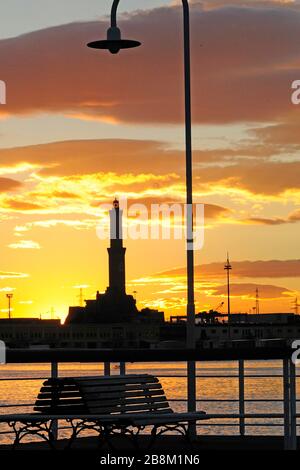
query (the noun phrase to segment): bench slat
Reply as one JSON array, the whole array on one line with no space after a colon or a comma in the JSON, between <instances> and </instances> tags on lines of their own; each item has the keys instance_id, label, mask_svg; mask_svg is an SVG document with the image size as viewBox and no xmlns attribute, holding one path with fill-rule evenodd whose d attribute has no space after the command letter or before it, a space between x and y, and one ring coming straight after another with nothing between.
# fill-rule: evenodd
<instances>
[{"instance_id":1,"label":"bench slat","mask_svg":"<svg viewBox=\"0 0 300 470\"><path fill-rule=\"evenodd\" d=\"M146 384L140 385L127 385L119 386L121 385L109 386L106 385L104 386L86 387L84 386L79 389L79 387L75 386L71 388L67 386L63 388L59 388L48 386L50 387L42 387L40 390L40 395L46 393L44 394L54 393L56 392L60 394L67 392L76 394L87 393L104 393L115 392L117 393L135 391L139 391L143 392L144 390L148 392L158 390L162 390L161 384Z\"/></svg>"},{"instance_id":2,"label":"bench slat","mask_svg":"<svg viewBox=\"0 0 300 470\"><path fill-rule=\"evenodd\" d=\"M34 407L34 411L38 411L38 412L46 415L49 414L56 415L54 414L64 415L62 416L77 414L86 414L84 413L90 414L90 413L86 406L82 406L78 405L79 406L70 405L70 406L48 407Z\"/></svg>"},{"instance_id":3,"label":"bench slat","mask_svg":"<svg viewBox=\"0 0 300 470\"><path fill-rule=\"evenodd\" d=\"M115 397L124 396L128 397L137 396L145 396L143 395L151 396L164 395L164 392L162 388L148 389L140 388L127 390L127 389L107 391L107 389L102 390L97 388L90 390L87 394L86 390L70 392L66 392L63 390L59 392L59 397L64 397L68 398L73 397L81 397L83 393L87 396L91 396L96 395L104 399L107 397ZM50 398L54 395L57 395L57 392L52 391L47 392L39 393L38 398Z\"/></svg>"},{"instance_id":4,"label":"bench slat","mask_svg":"<svg viewBox=\"0 0 300 470\"><path fill-rule=\"evenodd\" d=\"M75 405L80 404L84 406L85 405L85 401L81 398L77 398L79 399L68 399L60 400L59 399L60 403L57 400L48 399L42 400L36 400L35 406L40 406L40 405L44 407L46 406L50 406L51 407L52 405L59 406L60 404L66 405Z\"/></svg>"},{"instance_id":5,"label":"bench slat","mask_svg":"<svg viewBox=\"0 0 300 470\"><path fill-rule=\"evenodd\" d=\"M81 398L82 396L82 395L79 391L73 392L67 392L61 391L59 394L59 398L63 398L61 399L68 398L73 398L71 397L77 398ZM53 398L53 396L58 395L54 392L45 392L43 393L39 393L37 397L37 399L48 399Z\"/></svg>"},{"instance_id":6,"label":"bench slat","mask_svg":"<svg viewBox=\"0 0 300 470\"><path fill-rule=\"evenodd\" d=\"M77 382L79 386L83 387L94 387L95 385L100 386L126 386L130 385L134 386L135 384L139 385L144 384L156 384L158 383L158 379L154 380L143 379L139 380L135 379L136 380L122 381L116 380L108 381L110 380L97 381L85 380L79 381Z\"/></svg>"},{"instance_id":7,"label":"bench slat","mask_svg":"<svg viewBox=\"0 0 300 470\"><path fill-rule=\"evenodd\" d=\"M129 398L147 397L152 398L157 397L164 396L164 391L162 390L147 390L147 394L143 391L135 391L115 392L109 393L103 392L105 393L93 392L88 394L84 394L85 397L90 400L95 400L99 399L104 400L114 398L120 399Z\"/></svg>"},{"instance_id":8,"label":"bench slat","mask_svg":"<svg viewBox=\"0 0 300 470\"><path fill-rule=\"evenodd\" d=\"M66 385L60 384L60 386L53 385L43 386L41 387L40 392L46 392L54 390L63 391L74 391L79 390L79 389L78 385L74 384L75 385Z\"/></svg>"},{"instance_id":9,"label":"bench slat","mask_svg":"<svg viewBox=\"0 0 300 470\"><path fill-rule=\"evenodd\" d=\"M139 391L147 390L151 390L162 389L162 388L161 384L138 384L134 385L122 385L124 386L119 385L111 386L107 385L103 386L102 385L98 385L94 387L87 387L83 386L79 389L85 392L86 393L87 392L94 393L92 392L99 393L97 392L121 391L128 391L141 390Z\"/></svg>"},{"instance_id":10,"label":"bench slat","mask_svg":"<svg viewBox=\"0 0 300 470\"><path fill-rule=\"evenodd\" d=\"M140 403L143 404L147 404L162 403L167 402L167 400L165 396L161 396L163 397L157 397L157 399L153 398L145 398L147 397L141 398L120 399L102 400L91 400L89 399L85 401L85 404L89 407L101 406L105 407L111 405L125 405L136 404Z\"/></svg>"},{"instance_id":11,"label":"bench slat","mask_svg":"<svg viewBox=\"0 0 300 470\"><path fill-rule=\"evenodd\" d=\"M142 381L158 381L158 378L156 376L149 374L129 374L127 375L122 375L100 376L101 377L93 376L83 376L72 378L75 379L77 383L78 382L87 381L85 380L92 381L112 381L125 382L127 383L133 381L141 382Z\"/></svg>"},{"instance_id":12,"label":"bench slat","mask_svg":"<svg viewBox=\"0 0 300 470\"><path fill-rule=\"evenodd\" d=\"M132 405L126 406L128 405L120 406L113 406L105 408L106 407L96 406L90 406L89 408L91 413L107 414L114 413L130 413L133 411L147 411L156 410L164 408L169 408L169 406L168 402L164 402L166 403L146 405L136 405L130 406Z\"/></svg>"},{"instance_id":13,"label":"bench slat","mask_svg":"<svg viewBox=\"0 0 300 470\"><path fill-rule=\"evenodd\" d=\"M108 384L141 383L155 383L159 382L157 377L145 374L146 375L135 375L119 376L87 377L74 377L56 378L54 379L50 378L46 380L43 384L44 385L64 384L68 385L77 384L85 382L85 385L93 385L97 382L103 384Z\"/></svg>"}]
</instances>

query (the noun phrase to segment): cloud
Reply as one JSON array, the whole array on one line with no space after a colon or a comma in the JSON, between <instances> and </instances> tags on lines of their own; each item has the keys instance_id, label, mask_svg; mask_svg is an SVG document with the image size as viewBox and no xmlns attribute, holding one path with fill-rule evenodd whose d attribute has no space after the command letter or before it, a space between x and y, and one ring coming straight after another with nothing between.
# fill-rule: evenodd
<instances>
[{"instance_id":1,"label":"cloud","mask_svg":"<svg viewBox=\"0 0 300 470\"><path fill-rule=\"evenodd\" d=\"M182 204L186 197L184 157L183 151L170 148L166 143L154 141L110 140L85 140L83 141L71 141L0 150L0 163L9 169L8 161L13 167L25 161L34 167L33 173L29 174L22 186L22 190L13 195L3 192L0 201L0 212L4 217L22 214L47 216L49 220L40 220L40 227L51 227L61 224L77 229L90 230L107 217L100 205L110 203L115 196L128 198L128 206L135 204L143 204L149 211L152 204ZM205 205L205 224L208 229L223 225L257 225L273 227L299 222L300 186L300 161L288 161L274 160L269 154L270 148L253 144L253 153L258 156L251 155L251 145L247 142L239 147L194 152L194 202ZM17 231L20 236L20 227L27 230L34 227L17 222ZM273 216L268 205L271 201L277 203L272 206ZM230 161L230 151L234 154ZM263 210L268 207L267 213Z\"/></svg>"},{"instance_id":2,"label":"cloud","mask_svg":"<svg viewBox=\"0 0 300 470\"><path fill-rule=\"evenodd\" d=\"M35 242L31 240L20 240L20 241L8 245L9 248L14 249L31 249L38 250L41 248L39 244L40 243Z\"/></svg>"},{"instance_id":3,"label":"cloud","mask_svg":"<svg viewBox=\"0 0 300 470\"><path fill-rule=\"evenodd\" d=\"M293 162L250 160L244 160L246 161L234 163L228 167L218 167L202 168L195 180L199 185L204 184L219 184L230 189L245 190L251 193L270 196L275 195L279 195L288 190L296 189L300 191L300 181L298 176L300 173L300 162Z\"/></svg>"},{"instance_id":4,"label":"cloud","mask_svg":"<svg viewBox=\"0 0 300 470\"><path fill-rule=\"evenodd\" d=\"M286 224L299 222L300 220L300 210L296 210L289 214L287 218L270 218L256 217L250 218L244 221L246 223L262 225L273 226Z\"/></svg>"},{"instance_id":5,"label":"cloud","mask_svg":"<svg viewBox=\"0 0 300 470\"><path fill-rule=\"evenodd\" d=\"M151 123L177 123L183 120L182 38L178 32L182 28L181 7L175 6L147 11L139 11L122 19L124 33L142 41L144 47L115 56L86 48L86 43L105 35L108 24L104 21L67 24L29 33L16 38L0 40L1 73L9 88L8 104L1 112L22 115L50 112L112 122ZM258 3L232 7L218 6L215 1L215 9L204 9L198 4L192 7L193 92L194 99L193 116L196 123L220 123L268 121L278 119L290 111L290 84L298 75L297 61L300 53L300 12L291 5L276 3L272 6L256 8Z\"/></svg>"},{"instance_id":6,"label":"cloud","mask_svg":"<svg viewBox=\"0 0 300 470\"><path fill-rule=\"evenodd\" d=\"M298 0L201 0L201 2L198 0L192 0L192 3L198 4L202 4L203 8L207 9L211 9L218 8L222 6L231 6L235 5L241 7L247 7L264 8L269 7L271 8L275 6L299 8L299 6L296 2Z\"/></svg>"},{"instance_id":7,"label":"cloud","mask_svg":"<svg viewBox=\"0 0 300 470\"><path fill-rule=\"evenodd\" d=\"M166 143L151 141L108 140L90 141L70 141L11 149L0 149L0 164L9 161L13 167L22 161L38 167L30 176L28 190L24 190L15 197L1 198L0 207L15 212L43 213L48 214L88 213L99 217L99 206L104 203L110 203L115 195L128 197L128 205L142 202L149 210L152 204L172 204L185 202L184 163L184 152L170 149ZM205 219L214 219L230 217L231 210L218 204L206 203L195 193L195 202L205 203ZM203 153L195 151L195 158L198 162L209 158Z\"/></svg>"},{"instance_id":8,"label":"cloud","mask_svg":"<svg viewBox=\"0 0 300 470\"><path fill-rule=\"evenodd\" d=\"M271 226L282 225L286 223L290 223L290 221L284 219L276 218L273 219L254 217L246 220L245 219L245 223L254 224Z\"/></svg>"},{"instance_id":9,"label":"cloud","mask_svg":"<svg viewBox=\"0 0 300 470\"><path fill-rule=\"evenodd\" d=\"M153 170L162 173L170 173L170 168L175 167L177 171L184 168L184 161L182 152L169 150L167 144L160 142L119 139L104 139L102 140L84 140L57 142L48 144L27 146L8 149L0 149L0 166L13 167L23 161L37 166L41 169L35 172L47 176L63 176L80 175L84 172L87 174L104 172L109 173L129 171L135 175L142 172L153 174Z\"/></svg>"},{"instance_id":10,"label":"cloud","mask_svg":"<svg viewBox=\"0 0 300 470\"><path fill-rule=\"evenodd\" d=\"M0 280L6 279L10 279L17 278L15 279L21 278L25 278L29 277L29 274L23 273L10 272L6 272L0 271Z\"/></svg>"},{"instance_id":11,"label":"cloud","mask_svg":"<svg viewBox=\"0 0 300 470\"><path fill-rule=\"evenodd\" d=\"M7 178L1 178L0 176L0 193L11 191L15 190L21 187L22 184L19 182L15 180Z\"/></svg>"},{"instance_id":12,"label":"cloud","mask_svg":"<svg viewBox=\"0 0 300 470\"><path fill-rule=\"evenodd\" d=\"M184 154L181 150L171 149L164 142L129 140L85 140L63 142L9 149L0 149L0 164L9 169L8 161L13 168L25 160L28 165L39 166L32 175L32 181L36 186L24 201L24 192L21 198L10 198L3 201L2 205L17 210L38 210L61 203L61 200L79 202L80 198L86 199L87 193L94 196L92 204L107 198L112 193L127 194L128 198L139 198L149 199L159 197L163 194L165 198L176 200L184 197L184 185L185 165ZM256 144L252 145L240 143L239 148L227 148L215 150L194 150L194 180L195 200L201 203L201 194L242 194L249 199L259 196L277 197L280 202L283 196L294 198L295 194L284 194L288 191L300 191L300 162L275 160L271 157L280 151L273 147ZM9 184L3 187L7 189L17 187L21 184L8 179ZM38 204L38 197L42 198Z\"/></svg>"},{"instance_id":13,"label":"cloud","mask_svg":"<svg viewBox=\"0 0 300 470\"><path fill-rule=\"evenodd\" d=\"M75 199L79 198L79 194L78 196L77 194L65 191L54 191L48 196L60 199Z\"/></svg>"},{"instance_id":14,"label":"cloud","mask_svg":"<svg viewBox=\"0 0 300 470\"><path fill-rule=\"evenodd\" d=\"M244 300L251 300L255 301L256 295L256 290L259 286L259 294L260 300L267 300L286 299L287 296L294 296L295 292L283 287L271 285L258 284L245 283L241 284L231 283L231 297L238 297ZM220 286L213 288L210 293L210 296L213 296L227 298L227 285L220 285Z\"/></svg>"},{"instance_id":15,"label":"cloud","mask_svg":"<svg viewBox=\"0 0 300 470\"><path fill-rule=\"evenodd\" d=\"M231 211L228 209L224 207L216 205L210 204L205 204L204 209L205 218L208 219L216 219L223 216L227 216L230 215Z\"/></svg>"},{"instance_id":16,"label":"cloud","mask_svg":"<svg viewBox=\"0 0 300 470\"><path fill-rule=\"evenodd\" d=\"M47 220L43 220L31 222L27 222L26 224L22 225L18 225L15 227L15 231L17 234L21 234L30 230L37 227L46 229L55 227L60 226L64 226L72 228L79 230L85 230L95 228L98 222L98 219L85 219L81 220L67 219L49 219Z\"/></svg>"},{"instance_id":17,"label":"cloud","mask_svg":"<svg viewBox=\"0 0 300 470\"><path fill-rule=\"evenodd\" d=\"M18 211L34 211L39 210L44 208L40 205L35 203L24 201L13 199L6 199L2 201L0 206L4 208L13 209L11 210Z\"/></svg>"},{"instance_id":18,"label":"cloud","mask_svg":"<svg viewBox=\"0 0 300 470\"><path fill-rule=\"evenodd\" d=\"M232 261L233 270L232 272L234 277L239 278L296 278L300 277L300 259L294 259L292 260L280 260L258 261ZM224 263L215 263L205 264L195 267L195 273L198 280L212 279L224 277ZM185 276L186 270L185 268L179 268L161 273L162 279L175 276L176 277Z\"/></svg>"}]
</instances>

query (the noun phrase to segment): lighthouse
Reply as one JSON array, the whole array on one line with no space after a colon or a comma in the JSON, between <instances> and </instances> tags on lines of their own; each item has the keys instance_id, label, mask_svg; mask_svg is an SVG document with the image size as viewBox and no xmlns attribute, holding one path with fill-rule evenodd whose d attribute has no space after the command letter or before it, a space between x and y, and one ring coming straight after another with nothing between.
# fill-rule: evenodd
<instances>
[{"instance_id":1,"label":"lighthouse","mask_svg":"<svg viewBox=\"0 0 300 470\"><path fill-rule=\"evenodd\" d=\"M123 247L123 212L120 208L119 202L116 198L113 202L113 208L109 211L110 219L110 247L108 248L109 262L109 286L106 290L112 294L126 294L125 265L125 258L126 248Z\"/></svg>"},{"instance_id":2,"label":"lighthouse","mask_svg":"<svg viewBox=\"0 0 300 470\"><path fill-rule=\"evenodd\" d=\"M64 324L113 324L124 325L143 322L156 324L164 322L164 313L145 308L140 313L136 305L136 301L132 295L126 294L125 263L125 257L126 249L123 245L123 212L117 199L114 199L112 208L109 212L110 220L110 245L108 249L109 265L109 284L104 294L97 291L95 299L85 300L86 306L69 307L69 314ZM118 345L122 344L123 339L118 336L117 339Z\"/></svg>"}]
</instances>

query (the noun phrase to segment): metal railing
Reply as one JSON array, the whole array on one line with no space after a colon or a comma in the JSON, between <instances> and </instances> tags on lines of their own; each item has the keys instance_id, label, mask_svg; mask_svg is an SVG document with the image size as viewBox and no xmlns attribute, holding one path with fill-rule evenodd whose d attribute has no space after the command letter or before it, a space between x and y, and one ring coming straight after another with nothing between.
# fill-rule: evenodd
<instances>
[{"instance_id":1,"label":"metal railing","mask_svg":"<svg viewBox=\"0 0 300 470\"><path fill-rule=\"evenodd\" d=\"M50 377L57 378L59 373L58 363L78 362L78 355L82 358L81 362L96 363L103 363L103 372L106 376L111 374L111 364L117 358L122 357L131 363L157 362L157 357L160 356L160 362L184 362L192 356L198 363L217 360L228 361L237 361L236 373L232 374L196 374L197 386L201 380L214 379L229 379L238 381L238 398L205 398L197 399L197 403L210 403L237 404L238 413L207 413L208 421L199 423L196 428L200 429L206 427L221 427L225 428L232 427L238 428L240 436L245 436L248 428L259 427L273 428L283 428L284 444L286 449L297 449L297 443L297 420L300 416L297 412L297 403L296 390L296 374L295 367L290 359L291 351L287 350L273 351L269 349L262 351L249 351L245 350L233 351L185 351L181 350L171 351L148 351L139 352L139 359L132 357L133 351L127 350L113 351L91 350L73 351L54 350L32 351L8 351L8 362L17 363L33 363L50 362L51 366ZM246 380L260 380L273 378L281 379L283 396L279 398L246 398ZM267 359L282 360L282 374L247 374L245 368L245 360L264 360ZM246 413L246 407L247 403L274 403L283 405L283 413ZM0 381L20 381L25 380L40 381L49 377L11 377L9 378L0 378ZM20 403L16 404L0 404L0 409L32 407L31 403ZM187 375L167 374L158 374L159 379L187 379ZM186 398L176 398L168 397L168 401L176 403L186 403L188 408L188 393ZM126 361L119 362L119 375L126 375ZM56 423L55 433L57 437L59 429L68 429L67 425L60 427ZM1 431L0 435L10 433ZM257 419L261 421L248 422ZM111 362L108 360L111 356Z\"/></svg>"}]
</instances>

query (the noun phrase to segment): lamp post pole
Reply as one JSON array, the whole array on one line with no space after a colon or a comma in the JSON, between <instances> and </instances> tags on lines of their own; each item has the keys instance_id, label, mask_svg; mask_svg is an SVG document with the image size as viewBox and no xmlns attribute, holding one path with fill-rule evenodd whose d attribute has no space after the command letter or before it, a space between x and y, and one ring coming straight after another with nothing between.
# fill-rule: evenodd
<instances>
[{"instance_id":1,"label":"lamp post pole","mask_svg":"<svg viewBox=\"0 0 300 470\"><path fill-rule=\"evenodd\" d=\"M190 24L189 5L187 0L182 0L184 20L184 59L185 81L185 122L186 144L186 201L187 205L186 216L187 238L187 334L187 348L191 349L195 348L195 307L194 284L194 236L193 232L194 228L193 217L193 196L192 151L192 130L191 107L191 65L190 42ZM188 374L188 411L192 412L196 410L196 362L191 360L188 364L187 376ZM196 434L196 429L191 429L192 434Z\"/></svg>"},{"instance_id":2,"label":"lamp post pole","mask_svg":"<svg viewBox=\"0 0 300 470\"><path fill-rule=\"evenodd\" d=\"M188 0L182 0L184 29L184 66L185 88L185 134L186 156L186 243L187 269L187 327L186 340L187 348L191 349L195 348L195 307L194 284L194 238L193 207L193 191L192 168L192 130L191 107L191 65L190 42L190 19L189 4ZM141 44L137 41L125 40L121 38L121 32L117 25L117 9L121 0L113 0L111 12L111 26L107 32L107 40L97 41L88 44L89 47L99 49L108 49L112 54L116 54L122 49L137 47ZM196 410L196 380L195 375L196 369L194 360L188 363L188 409L192 412Z\"/></svg>"}]
</instances>

